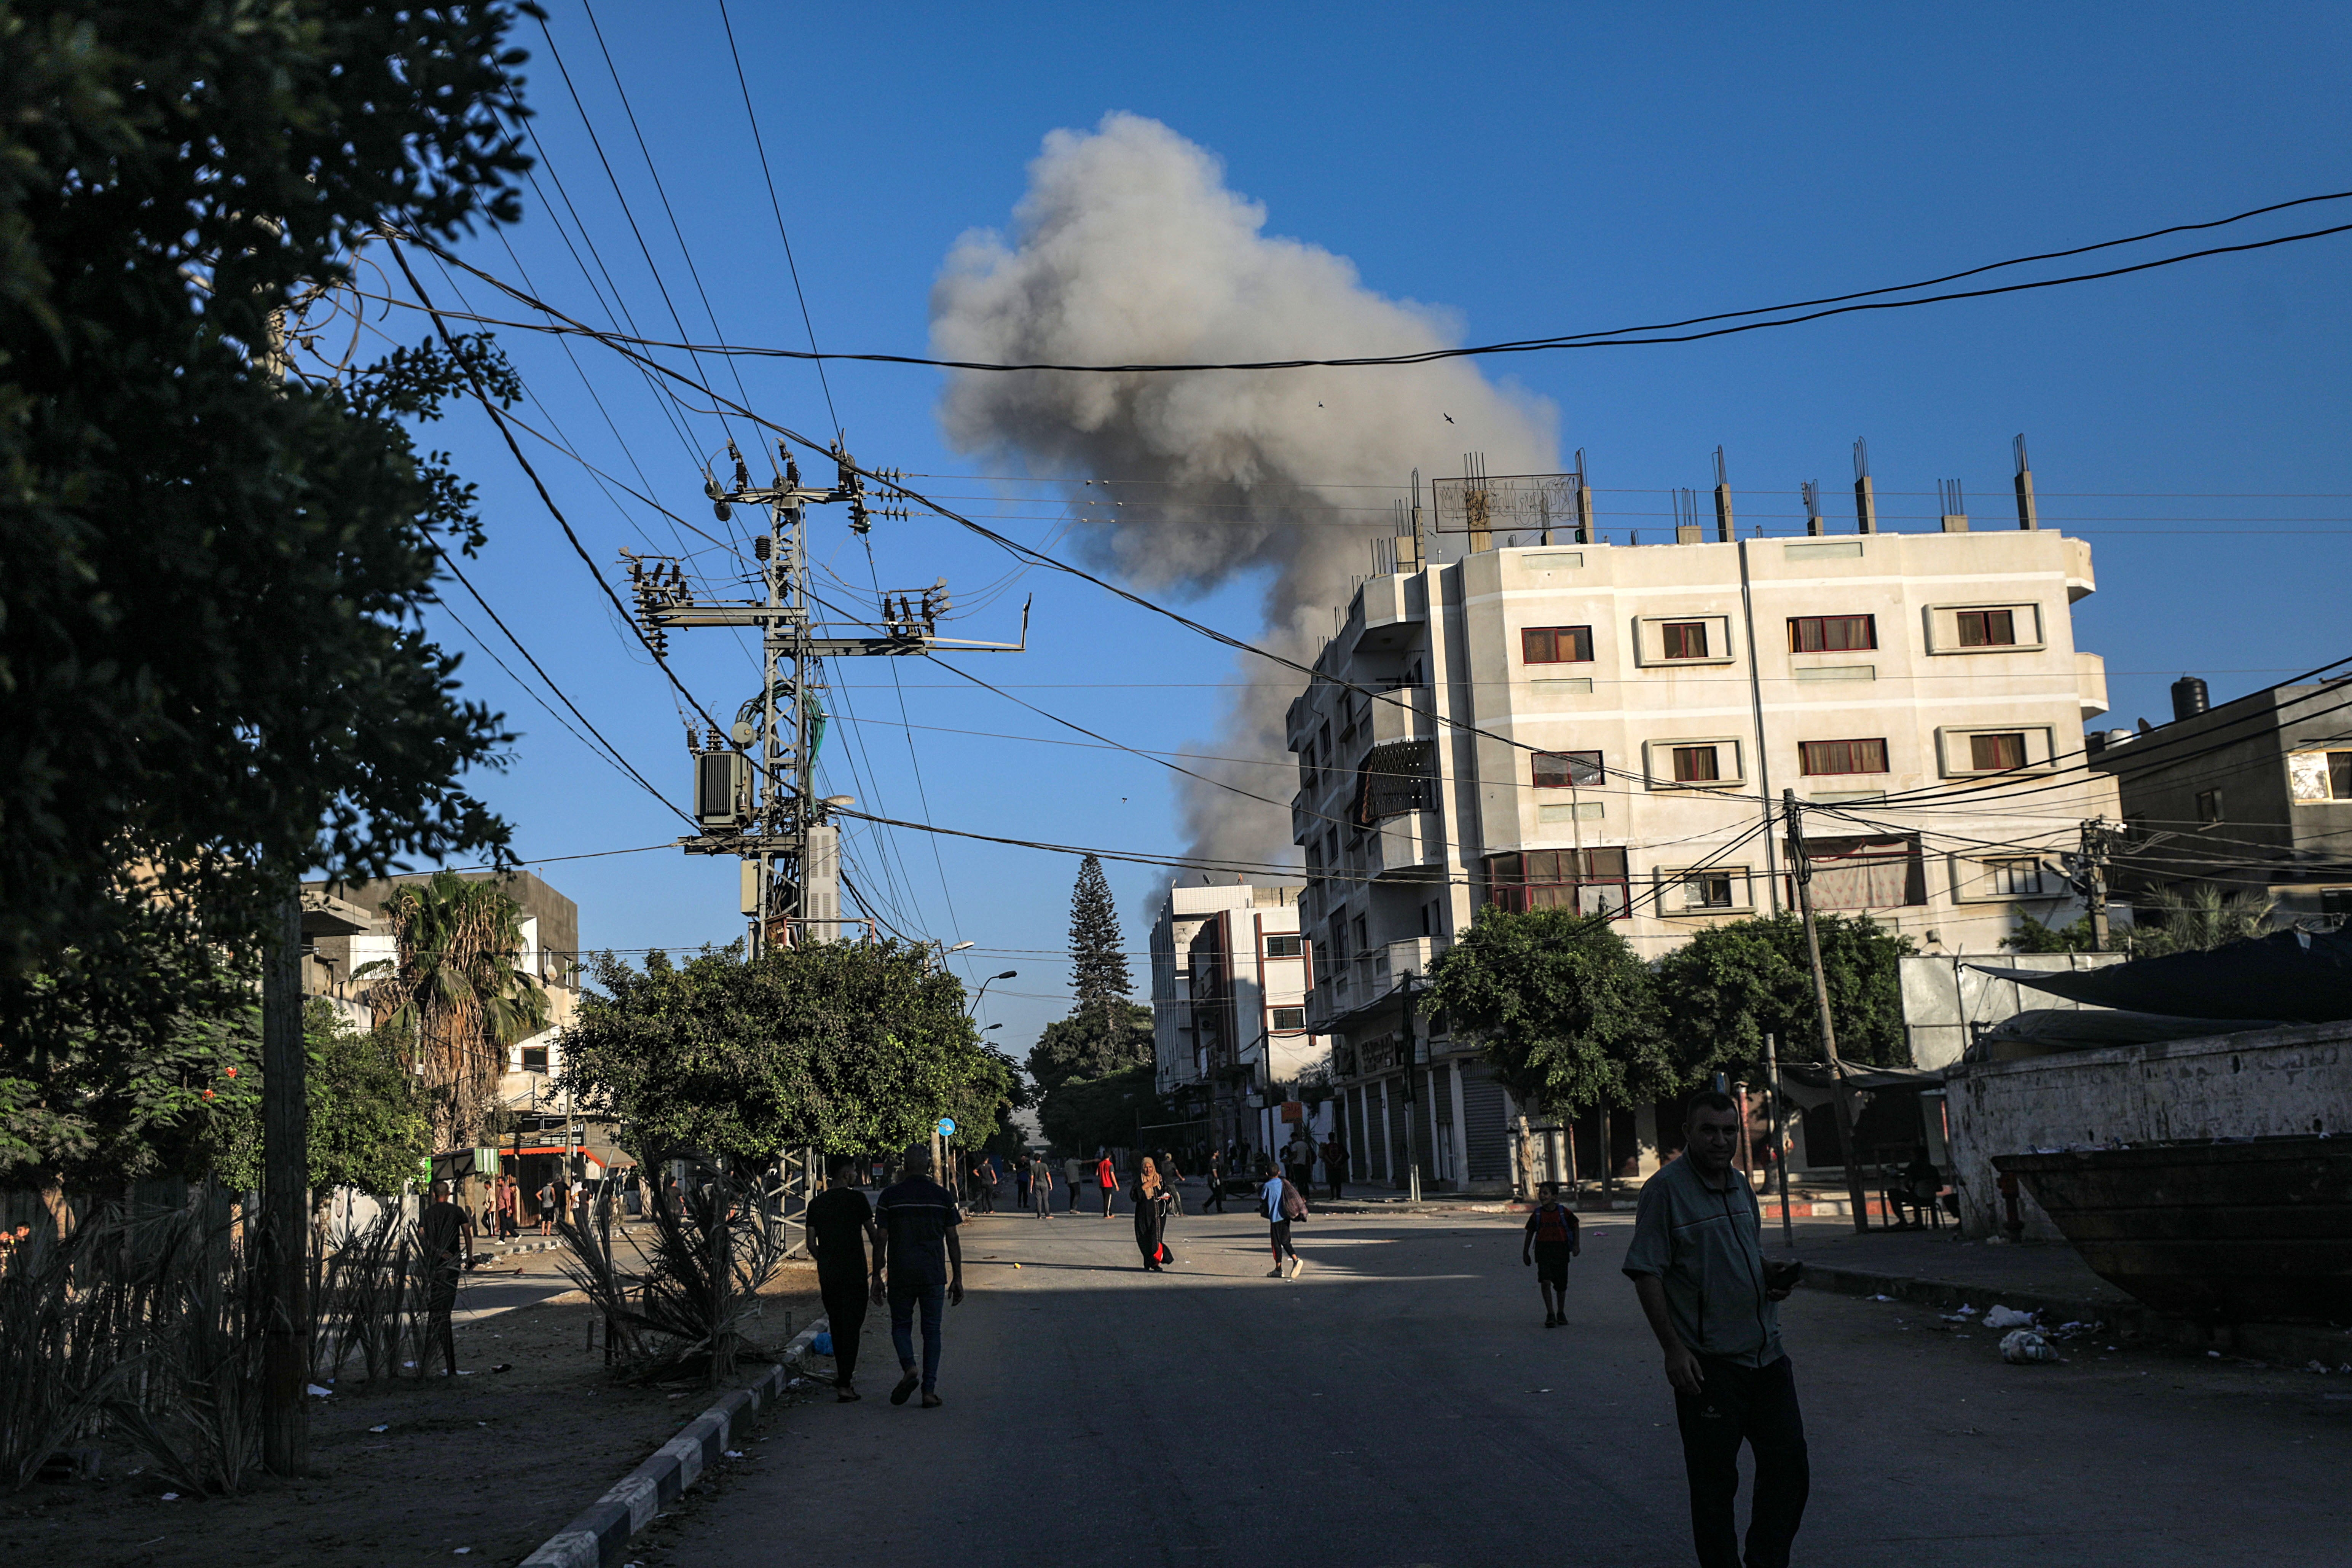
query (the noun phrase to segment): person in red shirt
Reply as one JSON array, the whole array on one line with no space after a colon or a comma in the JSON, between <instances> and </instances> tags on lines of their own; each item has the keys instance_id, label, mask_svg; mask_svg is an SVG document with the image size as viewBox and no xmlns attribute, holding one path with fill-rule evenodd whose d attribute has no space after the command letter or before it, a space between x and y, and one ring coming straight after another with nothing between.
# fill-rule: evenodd
<instances>
[{"instance_id":1,"label":"person in red shirt","mask_svg":"<svg viewBox=\"0 0 2352 1568\"><path fill-rule=\"evenodd\" d=\"M1095 1179L1101 1194L1101 1216L1107 1218L1112 1216L1115 1199L1119 1184L1117 1170L1108 1152L1104 1151L1100 1154L1095 1168Z\"/></svg>"}]
</instances>

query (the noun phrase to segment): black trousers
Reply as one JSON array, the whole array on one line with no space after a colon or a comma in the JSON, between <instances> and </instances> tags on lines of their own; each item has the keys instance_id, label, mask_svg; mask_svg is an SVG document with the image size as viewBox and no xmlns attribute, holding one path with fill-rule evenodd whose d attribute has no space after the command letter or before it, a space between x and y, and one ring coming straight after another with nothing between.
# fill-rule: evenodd
<instances>
[{"instance_id":1,"label":"black trousers","mask_svg":"<svg viewBox=\"0 0 2352 1568\"><path fill-rule=\"evenodd\" d=\"M854 1381L863 1322L869 1304L869 1282L862 1271L835 1278L820 1275L820 1289L834 1348L837 1386L846 1386Z\"/></svg>"},{"instance_id":2,"label":"black trousers","mask_svg":"<svg viewBox=\"0 0 2352 1568\"><path fill-rule=\"evenodd\" d=\"M1703 1357L1704 1383L1700 1394L1675 1394L1676 1413L1684 1445L1696 1557L1702 1568L1786 1568L1809 1494L1809 1460L1790 1361L1786 1356L1760 1369ZM1744 1558L1739 1548L1735 1512L1738 1453L1743 1441L1753 1450L1755 1479Z\"/></svg>"}]
</instances>

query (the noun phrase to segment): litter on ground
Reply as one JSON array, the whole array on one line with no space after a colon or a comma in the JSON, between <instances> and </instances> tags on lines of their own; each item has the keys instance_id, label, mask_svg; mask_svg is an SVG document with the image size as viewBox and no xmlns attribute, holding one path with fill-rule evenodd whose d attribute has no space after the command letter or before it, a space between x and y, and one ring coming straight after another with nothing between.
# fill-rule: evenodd
<instances>
[{"instance_id":1,"label":"litter on ground","mask_svg":"<svg viewBox=\"0 0 2352 1568\"><path fill-rule=\"evenodd\" d=\"M2001 1341L2000 1348L2003 1361L2014 1364L2032 1363L2058 1363L2061 1359L2056 1351L2038 1331L2027 1327L2011 1330Z\"/></svg>"},{"instance_id":2,"label":"litter on ground","mask_svg":"<svg viewBox=\"0 0 2352 1568\"><path fill-rule=\"evenodd\" d=\"M2034 1326L2035 1313L2010 1309L1998 1303L1984 1317L1986 1327L2003 1330Z\"/></svg>"}]
</instances>

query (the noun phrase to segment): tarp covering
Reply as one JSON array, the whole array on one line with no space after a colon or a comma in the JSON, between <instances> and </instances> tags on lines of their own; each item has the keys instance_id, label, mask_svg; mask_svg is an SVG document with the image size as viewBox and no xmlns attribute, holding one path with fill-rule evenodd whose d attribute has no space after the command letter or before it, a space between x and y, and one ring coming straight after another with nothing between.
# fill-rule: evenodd
<instances>
[{"instance_id":1,"label":"tarp covering","mask_svg":"<svg viewBox=\"0 0 2352 1568\"><path fill-rule=\"evenodd\" d=\"M2288 1021L2276 1019L2219 1020L2208 1017L2189 1017L2113 1009L2052 1009L2026 1010L1990 1026L1982 1037L1986 1043L2021 1042L2057 1049L2084 1050L2200 1037L2254 1029L2288 1026Z\"/></svg>"},{"instance_id":2,"label":"tarp covering","mask_svg":"<svg viewBox=\"0 0 2352 1568\"><path fill-rule=\"evenodd\" d=\"M1853 1089L1867 1091L1939 1089L1945 1082L1942 1072L1922 1069L1848 1066L1843 1080ZM1835 1076L1826 1065L1811 1063L1781 1063L1781 1094L1805 1110L1830 1103L1834 1097Z\"/></svg>"},{"instance_id":3,"label":"tarp covering","mask_svg":"<svg viewBox=\"0 0 2352 1568\"><path fill-rule=\"evenodd\" d=\"M2209 951L2139 960L2102 969L2076 972L2028 971L1979 963L1972 967L2026 986L2099 1006L2191 1018L2317 1023L2352 1020L2352 931L2325 932L2284 931Z\"/></svg>"}]
</instances>

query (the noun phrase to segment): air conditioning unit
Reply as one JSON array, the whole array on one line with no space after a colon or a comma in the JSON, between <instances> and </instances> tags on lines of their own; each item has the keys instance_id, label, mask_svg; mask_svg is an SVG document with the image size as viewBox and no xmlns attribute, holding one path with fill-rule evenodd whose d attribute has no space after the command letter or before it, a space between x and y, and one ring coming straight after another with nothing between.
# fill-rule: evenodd
<instances>
[{"instance_id":1,"label":"air conditioning unit","mask_svg":"<svg viewBox=\"0 0 2352 1568\"><path fill-rule=\"evenodd\" d=\"M694 816L700 826L710 828L737 828L748 824L751 800L751 760L740 752L719 751L696 753Z\"/></svg>"}]
</instances>

